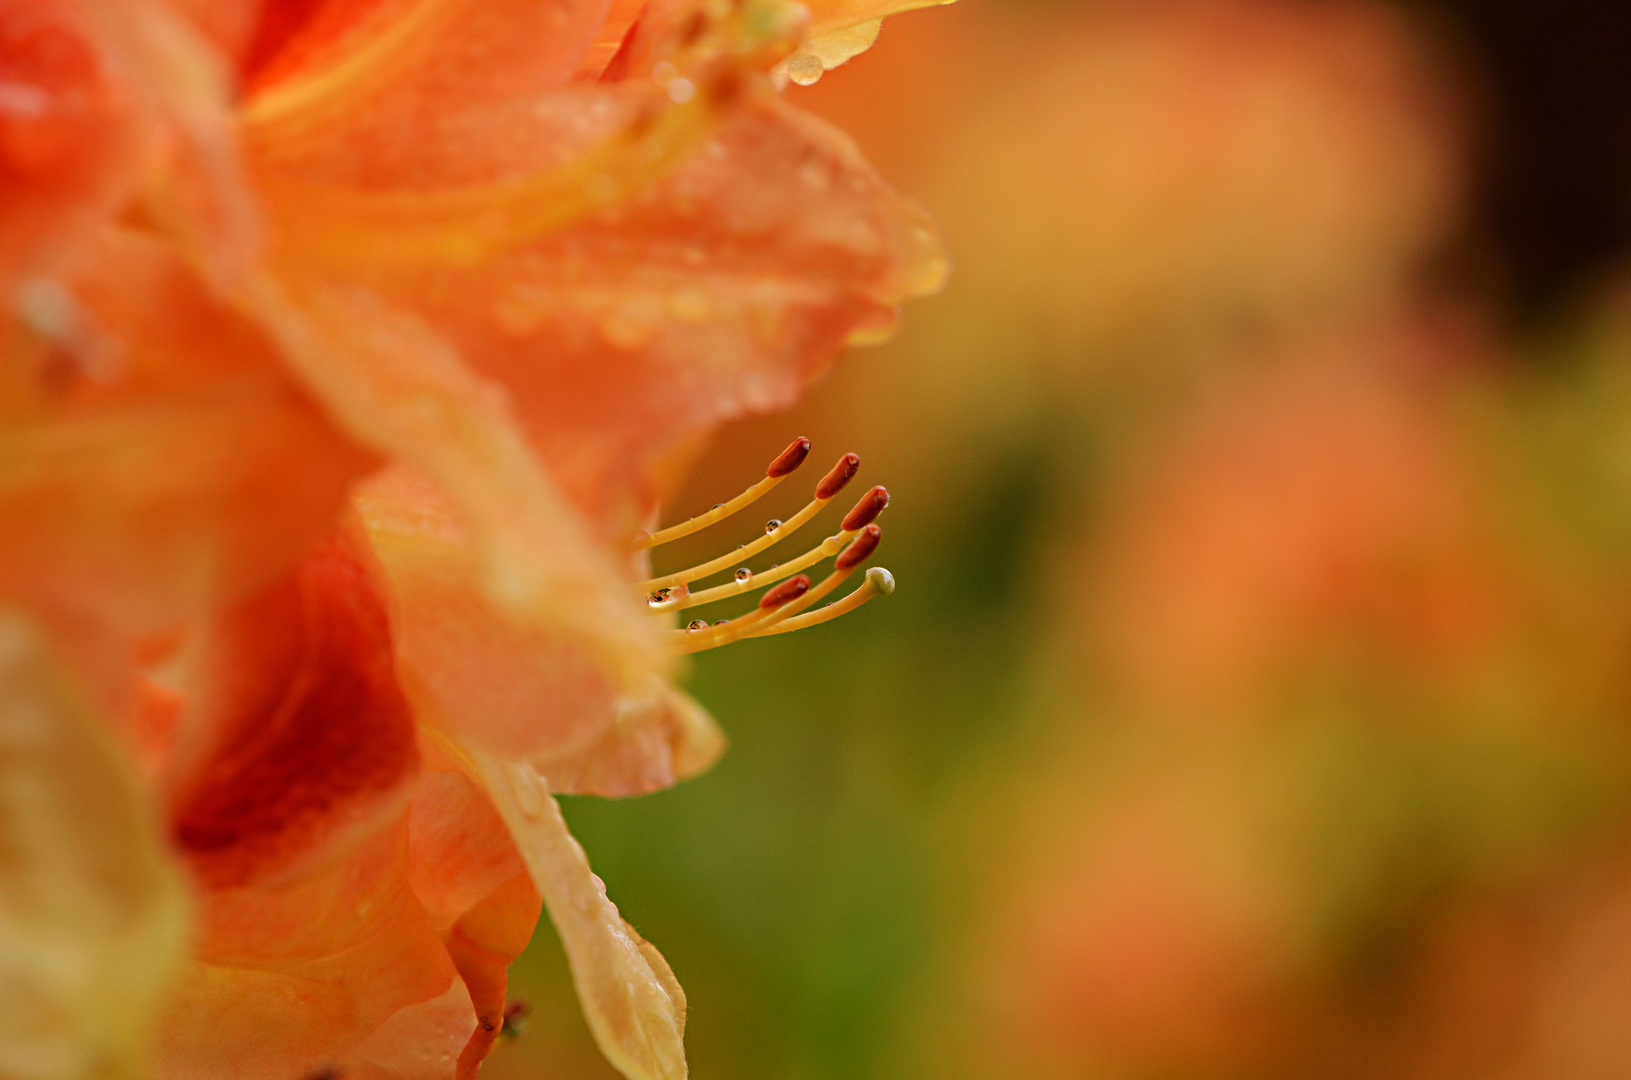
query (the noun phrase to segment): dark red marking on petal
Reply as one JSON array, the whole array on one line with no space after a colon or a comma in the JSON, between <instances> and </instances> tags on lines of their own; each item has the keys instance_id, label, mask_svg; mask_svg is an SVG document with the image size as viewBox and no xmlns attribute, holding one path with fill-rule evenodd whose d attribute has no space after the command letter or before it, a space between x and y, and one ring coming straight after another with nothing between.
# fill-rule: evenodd
<instances>
[{"instance_id":1,"label":"dark red marking on petal","mask_svg":"<svg viewBox=\"0 0 1631 1080\"><path fill-rule=\"evenodd\" d=\"M863 529L855 539L835 560L835 568L840 571L850 571L872 555L881 540L881 528L875 524L870 524Z\"/></svg>"},{"instance_id":2,"label":"dark red marking on petal","mask_svg":"<svg viewBox=\"0 0 1631 1080\"><path fill-rule=\"evenodd\" d=\"M289 578L241 605L221 624L223 663L251 669L223 671L238 690L208 722L222 733L214 752L192 778L172 815L172 833L206 887L240 887L284 869L347 827L360 823L417 772L418 758L412 712L398 684L385 605L373 568L358 542L340 536L320 543Z\"/></svg>"},{"instance_id":3,"label":"dark red marking on petal","mask_svg":"<svg viewBox=\"0 0 1631 1080\"><path fill-rule=\"evenodd\" d=\"M840 526L846 531L857 531L873 521L889 503L890 499L888 491L882 485L871 488L845 517Z\"/></svg>"},{"instance_id":4,"label":"dark red marking on petal","mask_svg":"<svg viewBox=\"0 0 1631 1080\"><path fill-rule=\"evenodd\" d=\"M846 453L820 482L815 493L817 499L830 499L840 492L857 473L860 462L859 455L852 453Z\"/></svg>"},{"instance_id":5,"label":"dark red marking on petal","mask_svg":"<svg viewBox=\"0 0 1631 1080\"><path fill-rule=\"evenodd\" d=\"M808 455L811 445L810 440L805 437L798 437L770 464L766 471L767 477L776 478L786 476L800 467Z\"/></svg>"},{"instance_id":6,"label":"dark red marking on petal","mask_svg":"<svg viewBox=\"0 0 1631 1080\"><path fill-rule=\"evenodd\" d=\"M777 585L764 594L759 603L759 607L767 610L776 608L801 596L810 589L811 581L807 575L800 574Z\"/></svg>"}]
</instances>

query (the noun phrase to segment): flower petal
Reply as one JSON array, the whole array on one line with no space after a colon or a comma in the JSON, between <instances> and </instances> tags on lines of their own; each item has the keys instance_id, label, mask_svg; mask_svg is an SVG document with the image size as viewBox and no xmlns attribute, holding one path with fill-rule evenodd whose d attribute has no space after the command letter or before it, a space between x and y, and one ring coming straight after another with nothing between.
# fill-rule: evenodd
<instances>
[{"instance_id":1,"label":"flower petal","mask_svg":"<svg viewBox=\"0 0 1631 1080\"><path fill-rule=\"evenodd\" d=\"M356 503L389 582L399 663L421 721L435 725L461 743L506 756L551 756L576 749L599 737L612 719L618 674L601 663L591 643L560 619L553 624L515 618L484 595L476 546L445 497L407 470L398 468L374 479L358 493ZM633 596L632 587L615 578L609 583Z\"/></svg>"},{"instance_id":2,"label":"flower petal","mask_svg":"<svg viewBox=\"0 0 1631 1080\"><path fill-rule=\"evenodd\" d=\"M361 542L340 536L318 545L291 579L261 593L225 615L217 632L216 660L223 672L223 684L200 696L200 711L208 715L194 722L204 742L174 797L173 830L195 873L211 888L236 887L288 877L400 813L418 769L414 721L395 679L394 657L384 606Z\"/></svg>"},{"instance_id":3,"label":"flower petal","mask_svg":"<svg viewBox=\"0 0 1631 1080\"><path fill-rule=\"evenodd\" d=\"M210 298L192 271L155 241L124 230L102 230L83 246L87 259L74 273L55 280L35 279L37 301L47 307L30 321L3 326L9 356L0 376L0 491L0 588L41 610L120 634L151 634L239 597L284 573L329 526L349 483L374 461L339 435L287 377L270 345L251 325Z\"/></svg>"},{"instance_id":4,"label":"flower petal","mask_svg":"<svg viewBox=\"0 0 1631 1080\"><path fill-rule=\"evenodd\" d=\"M185 906L178 869L164 849L156 817L128 761L73 691L38 629L17 613L0 610L0 965L0 1074L16 1078L135 1077L146 1055L149 1025L185 950Z\"/></svg>"},{"instance_id":5,"label":"flower petal","mask_svg":"<svg viewBox=\"0 0 1631 1080\"><path fill-rule=\"evenodd\" d=\"M657 791L708 770L725 750L725 736L710 715L690 697L658 679L645 695L619 698L612 723L598 740L576 751L534 762L552 790L565 794L590 794L611 797L635 796Z\"/></svg>"},{"instance_id":6,"label":"flower petal","mask_svg":"<svg viewBox=\"0 0 1631 1080\"><path fill-rule=\"evenodd\" d=\"M205 896L200 939L183 987L170 1006L164 1026L159 1075L200 1080L286 1080L324 1069L343 1058L398 1009L442 995L456 975L441 942L407 883L407 815L395 827L380 832L331 867L291 888L216 891Z\"/></svg>"},{"instance_id":7,"label":"flower petal","mask_svg":"<svg viewBox=\"0 0 1631 1080\"><path fill-rule=\"evenodd\" d=\"M514 836L565 948L587 1022L603 1054L628 1080L683 1080L687 1073L683 1044L686 1000L668 965L622 918L605 894L604 885L591 871L582 849L571 836L558 807L540 776L529 765L478 759L481 775Z\"/></svg>"}]
</instances>

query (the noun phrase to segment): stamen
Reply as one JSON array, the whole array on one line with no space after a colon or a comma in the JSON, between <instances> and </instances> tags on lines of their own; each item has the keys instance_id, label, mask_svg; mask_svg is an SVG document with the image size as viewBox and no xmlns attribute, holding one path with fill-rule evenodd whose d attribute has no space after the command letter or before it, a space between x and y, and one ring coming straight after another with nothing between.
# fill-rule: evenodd
<instances>
[{"instance_id":1,"label":"stamen","mask_svg":"<svg viewBox=\"0 0 1631 1080\"><path fill-rule=\"evenodd\" d=\"M723 620L714 626L675 632L678 650L683 655L716 647L749 635L756 628L769 622L776 617L780 609L809 594L811 579L801 574L769 590L761 600L759 606L748 614L733 620Z\"/></svg>"},{"instance_id":2,"label":"stamen","mask_svg":"<svg viewBox=\"0 0 1631 1080\"><path fill-rule=\"evenodd\" d=\"M788 622L835 590L865 558L875 551L881 538L881 528L872 524L840 555L835 570L814 588L809 588L809 579L802 575L767 592L760 602L760 607L746 616L735 621L723 620L710 629L706 636L693 633L680 634L680 652L689 653L714 648L740 640L778 632L775 628L784 622ZM811 625L835 616L842 611L813 620L800 621L795 626ZM864 599L851 602L851 606L863 603Z\"/></svg>"},{"instance_id":3,"label":"stamen","mask_svg":"<svg viewBox=\"0 0 1631 1080\"><path fill-rule=\"evenodd\" d=\"M728 598L777 581L804 570L840 552L844 546L858 531L845 529L798 557L758 573L742 568L737 571L734 580L717 586L692 592L682 586L653 591L649 609L656 613L678 611ZM844 520L861 518L866 522L877 515L890 499L887 490L879 486L866 493ZM861 562L870 554L870 550L856 560Z\"/></svg>"},{"instance_id":4,"label":"stamen","mask_svg":"<svg viewBox=\"0 0 1631 1080\"><path fill-rule=\"evenodd\" d=\"M813 500L785 522L772 519L762 536L732 552L693 567L640 583L653 613L665 613L702 605L769 585L755 609L735 619L691 620L686 629L669 631L675 652L694 653L751 637L767 636L826 622L893 588L893 579L884 569L868 569L865 583L845 597L814 612L806 612L829 595L875 552L881 541L881 529L874 521L890 502L888 490L879 485L868 490L842 520L840 531L796 558L759 573L739 564L730 582L692 592L688 583L724 570L763 551L808 522L855 477L861 461L849 452L818 482ZM693 533L749 505L804 462L810 441L800 437L770 464L764 479L733 500L676 526L637 538L637 548L647 548ZM828 558L835 558L833 571L814 587L804 570Z\"/></svg>"},{"instance_id":5,"label":"stamen","mask_svg":"<svg viewBox=\"0 0 1631 1080\"><path fill-rule=\"evenodd\" d=\"M801 465L807 456L811 445L808 438L800 437L792 442L767 468L765 477L728 502L716 505L707 512L655 533L637 533L633 543L634 550L645 550L690 535L730 516L761 498Z\"/></svg>"},{"instance_id":6,"label":"stamen","mask_svg":"<svg viewBox=\"0 0 1631 1080\"><path fill-rule=\"evenodd\" d=\"M841 526L844 530L852 533L857 531L874 520L888 506L890 499L888 491L883 486L875 486L865 495L842 521Z\"/></svg>"},{"instance_id":7,"label":"stamen","mask_svg":"<svg viewBox=\"0 0 1631 1080\"><path fill-rule=\"evenodd\" d=\"M858 467L859 458L847 453L818 486L815 498L785 522L775 521L767 526L765 534L735 551L690 568L642 582L639 587L646 593L688 584L692 581L709 576L764 551L795 531L817 514L848 482ZM877 504L863 520L858 518L864 508L860 504L845 518L845 528L852 519L858 519L857 530L878 513L888 502L888 492L879 487L873 489L863 501ZM882 493L880 504L877 493Z\"/></svg>"},{"instance_id":8,"label":"stamen","mask_svg":"<svg viewBox=\"0 0 1631 1080\"><path fill-rule=\"evenodd\" d=\"M786 618L749 636L768 636L803 629L826 622L852 611L876 596L893 594L895 583L893 577L888 570L881 567L868 568L863 584L841 599L817 611Z\"/></svg>"}]
</instances>

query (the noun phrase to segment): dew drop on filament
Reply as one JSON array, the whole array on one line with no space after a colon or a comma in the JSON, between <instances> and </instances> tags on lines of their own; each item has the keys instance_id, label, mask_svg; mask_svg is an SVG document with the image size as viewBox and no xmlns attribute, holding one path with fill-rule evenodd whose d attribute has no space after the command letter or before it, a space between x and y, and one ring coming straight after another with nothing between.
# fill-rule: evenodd
<instances>
[{"instance_id":1,"label":"dew drop on filament","mask_svg":"<svg viewBox=\"0 0 1631 1080\"><path fill-rule=\"evenodd\" d=\"M783 523L780 519L770 519L765 526L765 531L768 535L781 527Z\"/></svg>"},{"instance_id":2,"label":"dew drop on filament","mask_svg":"<svg viewBox=\"0 0 1631 1080\"><path fill-rule=\"evenodd\" d=\"M750 581L753 576L753 572L748 568L744 567L736 570L734 574L735 580L740 583Z\"/></svg>"},{"instance_id":3,"label":"dew drop on filament","mask_svg":"<svg viewBox=\"0 0 1631 1080\"><path fill-rule=\"evenodd\" d=\"M706 620L697 619L692 621L688 625L688 629L694 631L707 629L710 626Z\"/></svg>"}]
</instances>

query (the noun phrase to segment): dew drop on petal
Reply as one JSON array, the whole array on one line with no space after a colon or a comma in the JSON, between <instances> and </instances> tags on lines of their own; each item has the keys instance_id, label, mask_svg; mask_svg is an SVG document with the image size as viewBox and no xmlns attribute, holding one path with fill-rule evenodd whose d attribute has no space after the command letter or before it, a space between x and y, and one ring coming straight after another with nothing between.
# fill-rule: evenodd
<instances>
[{"instance_id":1,"label":"dew drop on petal","mask_svg":"<svg viewBox=\"0 0 1631 1080\"><path fill-rule=\"evenodd\" d=\"M748 568L745 567L735 570L734 577L737 582L746 582L752 579L754 573Z\"/></svg>"},{"instance_id":2,"label":"dew drop on petal","mask_svg":"<svg viewBox=\"0 0 1631 1080\"><path fill-rule=\"evenodd\" d=\"M786 70L791 81L802 86L812 85L820 80L825 70L822 60L812 53L798 53L789 58L786 63Z\"/></svg>"}]
</instances>

